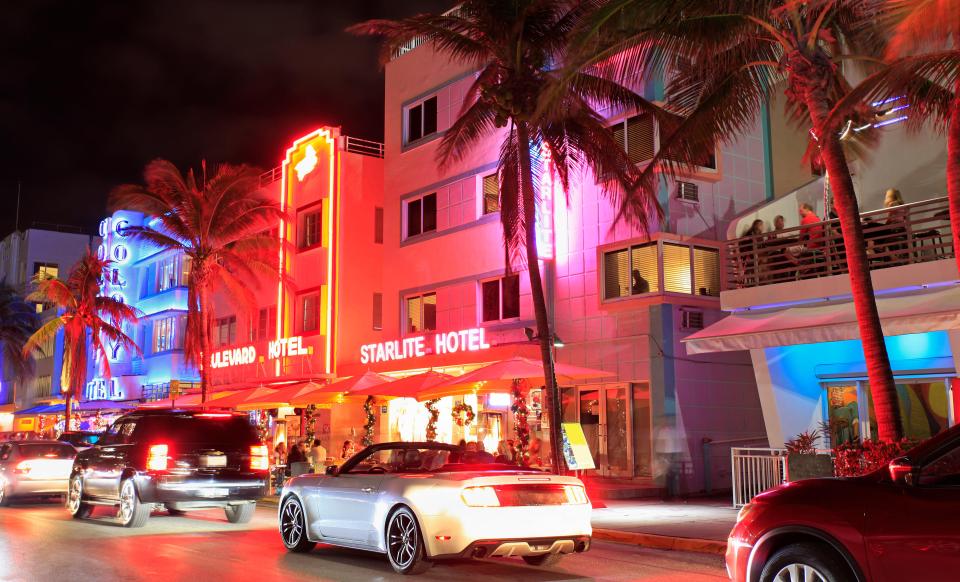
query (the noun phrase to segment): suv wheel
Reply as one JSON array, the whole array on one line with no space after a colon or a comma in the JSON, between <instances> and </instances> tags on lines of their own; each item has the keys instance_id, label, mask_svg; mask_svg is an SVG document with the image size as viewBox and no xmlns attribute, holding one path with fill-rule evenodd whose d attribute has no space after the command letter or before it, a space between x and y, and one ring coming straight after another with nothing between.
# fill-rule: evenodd
<instances>
[{"instance_id":1,"label":"suv wheel","mask_svg":"<svg viewBox=\"0 0 960 582\"><path fill-rule=\"evenodd\" d=\"M256 506L255 502L236 505L229 505L224 508L227 520L231 523L237 523L241 524L248 523L253 518Z\"/></svg>"},{"instance_id":2,"label":"suv wheel","mask_svg":"<svg viewBox=\"0 0 960 582\"><path fill-rule=\"evenodd\" d=\"M133 480L128 478L122 481L120 487L120 502L118 515L121 525L125 527L136 528L142 527L146 524L151 512L151 506L143 504L139 499Z\"/></svg>"},{"instance_id":3,"label":"suv wheel","mask_svg":"<svg viewBox=\"0 0 960 582\"><path fill-rule=\"evenodd\" d=\"M813 543L797 543L786 546L774 553L764 566L760 578L761 582L842 582L849 579L849 574L840 557L831 549L823 544Z\"/></svg>"},{"instance_id":4,"label":"suv wheel","mask_svg":"<svg viewBox=\"0 0 960 582\"><path fill-rule=\"evenodd\" d=\"M287 550L296 553L303 553L311 551L317 544L308 539L303 509L296 497L290 496L284 502L280 514L280 532L283 543Z\"/></svg>"},{"instance_id":5,"label":"suv wheel","mask_svg":"<svg viewBox=\"0 0 960 582\"><path fill-rule=\"evenodd\" d=\"M0 507L5 507L9 505L10 501L10 493L8 490L8 485L4 479L0 479Z\"/></svg>"},{"instance_id":6,"label":"suv wheel","mask_svg":"<svg viewBox=\"0 0 960 582\"><path fill-rule=\"evenodd\" d=\"M93 507L88 503L83 502L83 486L80 474L75 474L70 480L66 500L66 507L74 519L81 519L89 517L92 513Z\"/></svg>"},{"instance_id":7,"label":"suv wheel","mask_svg":"<svg viewBox=\"0 0 960 582\"><path fill-rule=\"evenodd\" d=\"M396 572L402 574L419 574L428 570L433 564L426 559L426 551L424 542L416 520L411 510L405 507L400 507L389 516L386 530L387 554L391 565Z\"/></svg>"}]
</instances>

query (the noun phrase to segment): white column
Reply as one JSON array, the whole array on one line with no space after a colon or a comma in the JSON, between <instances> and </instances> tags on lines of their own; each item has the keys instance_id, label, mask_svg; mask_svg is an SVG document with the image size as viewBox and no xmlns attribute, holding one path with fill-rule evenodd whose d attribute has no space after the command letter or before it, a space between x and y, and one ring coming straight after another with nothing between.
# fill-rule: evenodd
<instances>
[{"instance_id":1,"label":"white column","mask_svg":"<svg viewBox=\"0 0 960 582\"><path fill-rule=\"evenodd\" d=\"M768 445L779 447L785 441L780 417L774 392L774 387L764 349L751 349L750 354L755 376L763 416L768 438Z\"/></svg>"}]
</instances>

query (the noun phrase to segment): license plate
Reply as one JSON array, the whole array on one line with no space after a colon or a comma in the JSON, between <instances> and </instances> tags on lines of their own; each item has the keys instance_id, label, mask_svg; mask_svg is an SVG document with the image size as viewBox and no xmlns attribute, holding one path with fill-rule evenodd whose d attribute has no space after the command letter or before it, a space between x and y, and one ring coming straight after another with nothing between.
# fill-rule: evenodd
<instances>
[{"instance_id":1,"label":"license plate","mask_svg":"<svg viewBox=\"0 0 960 582\"><path fill-rule=\"evenodd\" d=\"M200 457L200 465L203 467L225 467L227 463L226 455L204 455Z\"/></svg>"},{"instance_id":2,"label":"license plate","mask_svg":"<svg viewBox=\"0 0 960 582\"><path fill-rule=\"evenodd\" d=\"M200 489L198 492L199 496L208 498L227 497L229 494L229 489L223 488L209 488L207 489Z\"/></svg>"}]
</instances>

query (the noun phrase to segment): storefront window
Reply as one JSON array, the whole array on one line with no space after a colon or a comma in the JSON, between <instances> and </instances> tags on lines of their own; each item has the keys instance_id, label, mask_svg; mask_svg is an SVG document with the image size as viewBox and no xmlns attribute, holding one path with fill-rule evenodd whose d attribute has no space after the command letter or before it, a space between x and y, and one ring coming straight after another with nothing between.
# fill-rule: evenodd
<instances>
[{"instance_id":1,"label":"storefront window","mask_svg":"<svg viewBox=\"0 0 960 582\"><path fill-rule=\"evenodd\" d=\"M895 384L904 436L909 439L920 440L933 436L948 428L953 417L951 413L951 393L948 381L939 378L926 380L897 379ZM827 385L826 406L832 445L869 438L877 439L878 429L873 396L867 382L860 382L859 386L854 383ZM868 414L867 426L861 427L861 416ZM863 399L863 408L860 407L859 399ZM862 434L863 430L869 430L869 434Z\"/></svg>"},{"instance_id":2,"label":"storefront window","mask_svg":"<svg viewBox=\"0 0 960 582\"><path fill-rule=\"evenodd\" d=\"M855 383L850 384L828 385L826 394L828 415L828 426L830 443L822 443L825 445L836 446L840 444L858 442L860 438L860 429L859 406L857 395L857 387Z\"/></svg>"}]
</instances>

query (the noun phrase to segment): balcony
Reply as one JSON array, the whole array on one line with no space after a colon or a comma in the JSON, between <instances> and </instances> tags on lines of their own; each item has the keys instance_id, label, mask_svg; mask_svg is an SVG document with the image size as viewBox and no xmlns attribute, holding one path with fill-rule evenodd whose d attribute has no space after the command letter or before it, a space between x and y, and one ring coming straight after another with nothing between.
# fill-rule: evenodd
<instances>
[{"instance_id":1,"label":"balcony","mask_svg":"<svg viewBox=\"0 0 960 582\"><path fill-rule=\"evenodd\" d=\"M746 289L787 282L806 280L848 273L845 248L838 219L735 239L727 241L725 268L726 289ZM945 197L898 206L893 208L861 213L863 234L870 270L877 270L954 258L948 201Z\"/></svg>"}]
</instances>

